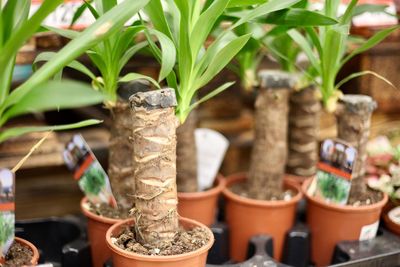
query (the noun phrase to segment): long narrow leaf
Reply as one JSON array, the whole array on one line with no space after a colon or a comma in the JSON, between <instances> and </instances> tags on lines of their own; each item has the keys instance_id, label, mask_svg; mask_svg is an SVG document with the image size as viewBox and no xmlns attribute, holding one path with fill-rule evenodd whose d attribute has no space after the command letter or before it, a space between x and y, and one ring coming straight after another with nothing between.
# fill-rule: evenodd
<instances>
[{"instance_id":1,"label":"long narrow leaf","mask_svg":"<svg viewBox=\"0 0 400 267\"><path fill-rule=\"evenodd\" d=\"M336 86L337 89L340 89L341 86L351 80L358 77L368 75L372 75L383 81L392 87L397 89L394 85L393 83L392 83L384 77L372 71L366 70L367 71L362 71L354 73L348 76L339 82Z\"/></svg>"},{"instance_id":2,"label":"long narrow leaf","mask_svg":"<svg viewBox=\"0 0 400 267\"><path fill-rule=\"evenodd\" d=\"M160 87L159 83L152 78L148 76L136 73L131 73L127 74L121 78L120 77L119 82L129 82L139 80L146 80L152 83L155 87L159 89Z\"/></svg>"},{"instance_id":3,"label":"long narrow leaf","mask_svg":"<svg viewBox=\"0 0 400 267\"><path fill-rule=\"evenodd\" d=\"M206 95L199 100L194 103L190 106L190 111L194 109L200 105L200 104L205 102L217 95L224 91L236 83L234 82L228 82L211 91L211 92Z\"/></svg>"},{"instance_id":4,"label":"long narrow leaf","mask_svg":"<svg viewBox=\"0 0 400 267\"><path fill-rule=\"evenodd\" d=\"M5 141L11 138L17 137L25 134L33 132L56 131L66 130L80 128L98 124L103 122L99 120L89 119L91 120L87 120L76 123L64 125L48 126L36 126L20 127L16 127L3 130L5 131L0 132L0 143Z\"/></svg>"}]
</instances>

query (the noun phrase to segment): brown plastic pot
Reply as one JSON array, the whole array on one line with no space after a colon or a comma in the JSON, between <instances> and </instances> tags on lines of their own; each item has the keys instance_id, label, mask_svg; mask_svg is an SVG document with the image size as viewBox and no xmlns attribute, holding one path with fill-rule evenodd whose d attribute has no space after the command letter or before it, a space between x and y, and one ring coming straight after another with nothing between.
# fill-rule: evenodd
<instances>
[{"instance_id":1,"label":"brown plastic pot","mask_svg":"<svg viewBox=\"0 0 400 267\"><path fill-rule=\"evenodd\" d=\"M86 216L88 220L87 225L88 237L91 248L91 251L93 267L102 267L105 261L111 257L111 252L107 246L105 237L107 231L110 227L116 223L123 221L119 219L106 218L93 213L87 209L87 201L86 197L81 200L81 209L82 213Z\"/></svg>"},{"instance_id":2,"label":"brown plastic pot","mask_svg":"<svg viewBox=\"0 0 400 267\"><path fill-rule=\"evenodd\" d=\"M118 247L112 243L111 238L119 235L123 229L128 225L133 225L135 220L129 219L118 223L112 226L107 232L106 236L107 244L112 252L113 266L116 267L176 267L180 266L184 267L203 267L206 265L207 255L209 250L213 244L214 240L212 232L204 225L191 219L183 218L179 219L180 224L183 228L188 230L197 227L202 227L206 228L211 240L203 247L195 251L179 255L167 256L153 256L143 255L131 252L128 252Z\"/></svg>"},{"instance_id":3,"label":"brown plastic pot","mask_svg":"<svg viewBox=\"0 0 400 267\"><path fill-rule=\"evenodd\" d=\"M217 206L218 198L220 194L225 186L225 179L219 174L216 180L216 185L212 188L206 191L200 192L178 192L178 211L179 215L183 217L192 219L204 224L207 226L211 226L214 223L217 210Z\"/></svg>"},{"instance_id":4,"label":"brown plastic pot","mask_svg":"<svg viewBox=\"0 0 400 267\"><path fill-rule=\"evenodd\" d=\"M240 262L245 260L246 256L248 243L251 237L258 234L267 234L273 237L274 247L274 258L279 261L281 259L285 236L287 232L293 225L295 221L295 216L297 204L302 197L300 187L291 181L285 180L285 187L297 192L295 196L288 201L268 201L256 200L239 196L230 191L229 187L235 184L243 182L247 179L246 174L241 173L227 177L227 183L223 193L226 199L226 218L230 231L230 257L235 261Z\"/></svg>"},{"instance_id":5,"label":"brown plastic pot","mask_svg":"<svg viewBox=\"0 0 400 267\"><path fill-rule=\"evenodd\" d=\"M388 196L385 194L382 200L372 205L356 207L352 206L342 206L334 204L329 204L311 196L306 193L312 179L305 181L302 187L303 192L307 199L307 223L311 231L311 257L316 266L325 266L330 264L332 259L334 248L338 242L348 240L359 240L362 228L369 225L373 224L379 220L382 209L388 200Z\"/></svg>"},{"instance_id":6,"label":"brown plastic pot","mask_svg":"<svg viewBox=\"0 0 400 267\"><path fill-rule=\"evenodd\" d=\"M22 246L27 247L31 250L33 254L30 263L31 263L30 266L35 266L38 264L39 258L39 253L37 248L30 242L24 239L17 237L15 237L14 240L22 245ZM0 258L0 263L3 264L5 263L3 258Z\"/></svg>"}]
</instances>

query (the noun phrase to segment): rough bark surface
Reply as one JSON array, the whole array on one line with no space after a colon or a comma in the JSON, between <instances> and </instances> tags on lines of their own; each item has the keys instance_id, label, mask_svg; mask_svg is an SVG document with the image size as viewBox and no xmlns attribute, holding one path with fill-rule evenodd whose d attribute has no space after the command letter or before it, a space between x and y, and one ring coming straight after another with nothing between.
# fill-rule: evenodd
<instances>
[{"instance_id":1,"label":"rough bark surface","mask_svg":"<svg viewBox=\"0 0 400 267\"><path fill-rule=\"evenodd\" d=\"M194 109L188 117L184 123L180 125L177 129L177 180L178 192L194 192L198 191L197 170L197 152L195 138L195 131L197 124L197 115Z\"/></svg>"},{"instance_id":2,"label":"rough bark surface","mask_svg":"<svg viewBox=\"0 0 400 267\"><path fill-rule=\"evenodd\" d=\"M133 154L132 137L132 119L129 104L129 96L135 93L140 92L149 91L150 87L149 83L145 81L137 81L124 84L118 89L119 98L115 105L111 110L111 114L113 121L110 131L109 159L108 172L113 193L116 198L118 205L123 209L127 209L131 208L134 201L135 183L133 175L133 163L132 158Z\"/></svg>"},{"instance_id":3,"label":"rough bark surface","mask_svg":"<svg viewBox=\"0 0 400 267\"><path fill-rule=\"evenodd\" d=\"M291 174L306 177L314 175L316 172L316 165L318 161L318 140L319 124L321 105L315 94L316 89L313 87L308 87L296 92L291 93L289 103L290 103L289 122L288 147L288 152L287 171Z\"/></svg>"},{"instance_id":4,"label":"rough bark surface","mask_svg":"<svg viewBox=\"0 0 400 267\"><path fill-rule=\"evenodd\" d=\"M111 113L113 119L113 123L111 127L109 151L109 165L108 172L114 196L115 196L118 204L123 207L131 207L134 200L134 183L132 158L133 148L131 143L132 129L132 124L129 103L121 100L116 103L115 108L112 108Z\"/></svg>"},{"instance_id":5,"label":"rough bark surface","mask_svg":"<svg viewBox=\"0 0 400 267\"><path fill-rule=\"evenodd\" d=\"M176 105L175 92L171 89L164 89L142 93L137 93L130 98L132 111L133 123L133 155L136 196L134 213L135 221L135 229L138 240L142 245L147 244L153 246L164 246L173 240L178 230L177 198L176 177L176 133L177 121L174 108Z\"/></svg>"},{"instance_id":6,"label":"rough bark surface","mask_svg":"<svg viewBox=\"0 0 400 267\"><path fill-rule=\"evenodd\" d=\"M363 200L367 192L367 187L364 180L366 157L367 159L366 147L370 131L371 119L371 115L376 106L376 102L371 97L363 95L345 95L341 101L337 111L337 119L338 137L354 146L357 149L358 153L357 159L354 166L352 180L352 184L349 201L351 203L359 200Z\"/></svg>"},{"instance_id":7,"label":"rough bark surface","mask_svg":"<svg viewBox=\"0 0 400 267\"><path fill-rule=\"evenodd\" d=\"M261 88L257 97L255 105L256 112L255 117L255 140L252 152L249 174L249 196L253 198L269 200L280 196L282 192L282 187L287 155L287 138L288 116L288 108L290 77L281 73L277 74L274 72L264 72L260 74L260 82Z\"/></svg>"}]
</instances>

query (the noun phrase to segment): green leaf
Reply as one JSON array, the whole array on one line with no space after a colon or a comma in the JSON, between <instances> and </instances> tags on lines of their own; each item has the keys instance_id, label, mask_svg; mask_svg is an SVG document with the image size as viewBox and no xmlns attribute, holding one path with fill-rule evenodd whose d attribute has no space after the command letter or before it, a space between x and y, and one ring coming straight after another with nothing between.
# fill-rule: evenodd
<instances>
[{"instance_id":1,"label":"green leaf","mask_svg":"<svg viewBox=\"0 0 400 267\"><path fill-rule=\"evenodd\" d=\"M215 0L211 6L207 10L202 13L194 26L192 31L190 35L192 52L192 59L196 59L199 52L204 43L211 31L215 23L224 11L229 1L230 0Z\"/></svg>"},{"instance_id":2,"label":"green leaf","mask_svg":"<svg viewBox=\"0 0 400 267\"><path fill-rule=\"evenodd\" d=\"M0 121L1 126L6 120L19 115L34 112L44 111L56 109L73 108L101 103L104 99L103 95L101 93L94 90L88 85L84 83L68 80L61 81L50 81L34 88L28 93L21 98L17 105L14 105L6 111Z\"/></svg>"},{"instance_id":3,"label":"green leaf","mask_svg":"<svg viewBox=\"0 0 400 267\"><path fill-rule=\"evenodd\" d=\"M10 128L6 129L0 133L0 143L1 143L11 138L17 137L28 133L34 132L53 131L57 131L73 129L80 128L98 124L103 122L99 120L89 119L91 120L87 120L76 123L64 125L48 126L38 126L18 127Z\"/></svg>"},{"instance_id":4,"label":"green leaf","mask_svg":"<svg viewBox=\"0 0 400 267\"><path fill-rule=\"evenodd\" d=\"M144 41L145 42L141 42L134 45L125 51L124 55L120 58L119 65L119 71L121 71L132 57L139 51L148 45L148 42ZM92 60L95 59L91 57L92 61L93 61L95 62L99 60ZM97 63L96 64L98 67ZM105 68L105 63L104 66Z\"/></svg>"},{"instance_id":5,"label":"green leaf","mask_svg":"<svg viewBox=\"0 0 400 267\"><path fill-rule=\"evenodd\" d=\"M275 11L287 8L299 2L301 0L271 0L267 2L258 6L257 7L250 11L236 22L234 24L231 28L232 29L237 27L244 23L248 22L255 19L268 14Z\"/></svg>"},{"instance_id":6,"label":"green leaf","mask_svg":"<svg viewBox=\"0 0 400 267\"><path fill-rule=\"evenodd\" d=\"M266 0L231 0L229 3L228 8L239 7L245 7L258 4L262 4L266 2Z\"/></svg>"},{"instance_id":7,"label":"green leaf","mask_svg":"<svg viewBox=\"0 0 400 267\"><path fill-rule=\"evenodd\" d=\"M152 78L148 76L136 73L131 73L127 74L121 78L120 77L119 82L129 82L139 80L146 80L152 83L156 88L160 89L160 87L159 83Z\"/></svg>"},{"instance_id":8,"label":"green leaf","mask_svg":"<svg viewBox=\"0 0 400 267\"><path fill-rule=\"evenodd\" d=\"M151 0L147 6L145 6L144 10L151 20L153 24L155 29L163 33L169 37L170 39L174 39L170 28L164 13L163 11L162 13L163 7L160 0Z\"/></svg>"},{"instance_id":9,"label":"green leaf","mask_svg":"<svg viewBox=\"0 0 400 267\"><path fill-rule=\"evenodd\" d=\"M73 39L79 36L80 34L80 32L78 31L67 29L57 28L49 26L43 25L43 28L47 29L47 30L55 33L59 35L69 39Z\"/></svg>"},{"instance_id":10,"label":"green leaf","mask_svg":"<svg viewBox=\"0 0 400 267\"><path fill-rule=\"evenodd\" d=\"M382 12L386 12L386 10L388 6L386 5L368 4L361 4L359 5L358 5L354 8L352 16L353 17L360 15L367 12L377 12L381 13Z\"/></svg>"},{"instance_id":11,"label":"green leaf","mask_svg":"<svg viewBox=\"0 0 400 267\"><path fill-rule=\"evenodd\" d=\"M211 61L208 67L198 80L197 83L197 88L200 88L204 86L220 72L245 45L251 36L252 35L248 34L236 38L229 42L224 48L219 51Z\"/></svg>"},{"instance_id":12,"label":"green leaf","mask_svg":"<svg viewBox=\"0 0 400 267\"><path fill-rule=\"evenodd\" d=\"M89 3L88 3L84 0L85 1L84 3L87 7L95 19L97 20L100 16L99 14L93 6ZM108 1L113 1L111 0L110 0ZM103 13L105 13L104 11Z\"/></svg>"},{"instance_id":13,"label":"green leaf","mask_svg":"<svg viewBox=\"0 0 400 267\"><path fill-rule=\"evenodd\" d=\"M362 71L354 73L353 73L342 80L338 83L337 82L336 88L339 89L342 85L355 78L366 75L372 75L383 81L392 87L396 89L397 89L394 85L393 83L392 83L384 77L372 71L366 70L367 71Z\"/></svg>"},{"instance_id":14,"label":"green leaf","mask_svg":"<svg viewBox=\"0 0 400 267\"><path fill-rule=\"evenodd\" d=\"M266 23L280 25L294 26L298 27L305 26L330 25L333 25L339 23L335 19L326 16L319 13L304 9L294 8L279 10L271 13L261 20L261 22Z\"/></svg>"},{"instance_id":15,"label":"green leaf","mask_svg":"<svg viewBox=\"0 0 400 267\"><path fill-rule=\"evenodd\" d=\"M87 2L84 2L75 12L72 19L69 27L71 28L82 15L85 11L87 8Z\"/></svg>"},{"instance_id":16,"label":"green leaf","mask_svg":"<svg viewBox=\"0 0 400 267\"><path fill-rule=\"evenodd\" d=\"M96 77L86 66L79 62L75 60L74 60L65 67L68 67L74 69L86 75L93 80L97 78ZM42 53L38 55L35 59L33 63L33 68L36 69L36 66L38 62L45 61L49 61L53 59L56 54L55 52L42 52Z\"/></svg>"},{"instance_id":17,"label":"green leaf","mask_svg":"<svg viewBox=\"0 0 400 267\"><path fill-rule=\"evenodd\" d=\"M340 20L341 24L345 24L346 25L350 23L353 16L353 12L355 7L356 7L358 0L351 0L350 5L349 3L344 14Z\"/></svg>"},{"instance_id":18,"label":"green leaf","mask_svg":"<svg viewBox=\"0 0 400 267\"><path fill-rule=\"evenodd\" d=\"M295 29L292 29L288 31L288 35L301 47L303 51L307 56L307 57L312 65L313 66L317 69L320 69L319 64L319 62L312 49L312 48L306 39Z\"/></svg>"},{"instance_id":19,"label":"green leaf","mask_svg":"<svg viewBox=\"0 0 400 267\"><path fill-rule=\"evenodd\" d=\"M388 36L395 31L399 29L399 28L400 27L397 26L393 27L382 30L375 34L356 49L349 54L342 62L342 66L343 65L355 56L364 52L375 46L385 39Z\"/></svg>"}]
</instances>

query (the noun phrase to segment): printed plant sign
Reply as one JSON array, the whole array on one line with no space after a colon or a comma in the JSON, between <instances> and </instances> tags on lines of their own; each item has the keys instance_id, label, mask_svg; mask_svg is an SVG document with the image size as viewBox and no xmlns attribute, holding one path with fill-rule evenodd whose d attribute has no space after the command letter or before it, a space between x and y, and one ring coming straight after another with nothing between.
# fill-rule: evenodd
<instances>
[{"instance_id":1,"label":"printed plant sign","mask_svg":"<svg viewBox=\"0 0 400 267\"><path fill-rule=\"evenodd\" d=\"M94 204L106 203L112 207L116 207L116 201L112 193L108 175L106 173L81 135L78 134L73 136L72 140L66 144L66 147L63 153L63 157L66 165L73 173L74 179L78 181L79 186L89 200Z\"/></svg>"},{"instance_id":2,"label":"printed plant sign","mask_svg":"<svg viewBox=\"0 0 400 267\"><path fill-rule=\"evenodd\" d=\"M320 161L318 164L318 169L316 179L316 185L315 196L323 199L328 202L345 205L347 203L351 186L351 181L354 164L356 160L357 152L355 148L344 143L338 140L327 139L322 143L320 157Z\"/></svg>"},{"instance_id":3,"label":"printed plant sign","mask_svg":"<svg viewBox=\"0 0 400 267\"><path fill-rule=\"evenodd\" d=\"M14 191L15 193L14 178L14 174L10 170L6 169L0 169L0 258L4 257L7 253L12 244L14 239L15 219L15 214L14 212L15 208Z\"/></svg>"}]
</instances>

